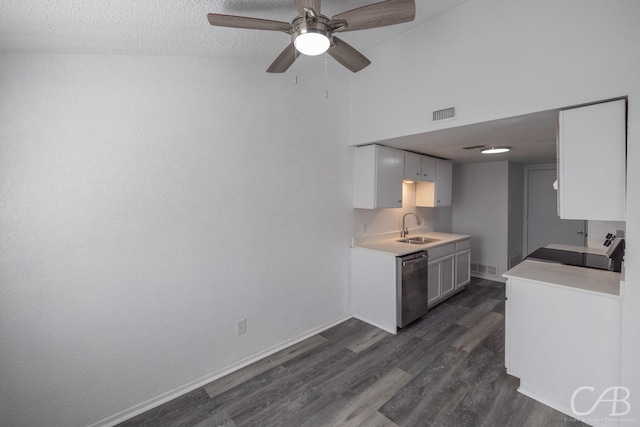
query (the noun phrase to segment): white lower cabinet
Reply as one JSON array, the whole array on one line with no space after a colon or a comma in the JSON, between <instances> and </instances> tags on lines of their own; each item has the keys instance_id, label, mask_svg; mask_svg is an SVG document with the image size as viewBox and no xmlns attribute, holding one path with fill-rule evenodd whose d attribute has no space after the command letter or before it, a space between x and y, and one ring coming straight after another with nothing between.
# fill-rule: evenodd
<instances>
[{"instance_id":1,"label":"white lower cabinet","mask_svg":"<svg viewBox=\"0 0 640 427\"><path fill-rule=\"evenodd\" d=\"M455 293L456 291L461 289L470 282L470 240L466 239L461 241L438 247L429 250L428 279L428 289L429 307L436 305Z\"/></svg>"},{"instance_id":2,"label":"white lower cabinet","mask_svg":"<svg viewBox=\"0 0 640 427\"><path fill-rule=\"evenodd\" d=\"M589 416L596 426L607 424L596 421L607 419L612 405L593 405L597 398L610 387L619 385L621 380L620 366L615 361L620 359L621 299L592 292L577 291L566 287L543 284L539 282L509 277L506 286L505 323L505 365L508 373L520 379L520 386L518 391L571 416L576 416L572 409L583 412L593 409Z\"/></svg>"},{"instance_id":3,"label":"white lower cabinet","mask_svg":"<svg viewBox=\"0 0 640 427\"><path fill-rule=\"evenodd\" d=\"M389 253L354 247L351 251L351 308L355 317L391 333L397 333L397 286L396 256ZM453 243L449 243L427 249L429 255L428 272L428 307L432 307L453 295L463 288L470 280L470 242L468 238Z\"/></svg>"},{"instance_id":4,"label":"white lower cabinet","mask_svg":"<svg viewBox=\"0 0 640 427\"><path fill-rule=\"evenodd\" d=\"M454 281L454 255L452 254L435 261L431 261L428 266L428 298L429 306L433 306L449 295L455 290Z\"/></svg>"},{"instance_id":5,"label":"white lower cabinet","mask_svg":"<svg viewBox=\"0 0 640 427\"><path fill-rule=\"evenodd\" d=\"M470 252L470 238L462 241L456 242L455 253L455 290L460 289L471 282L470 269L470 258L471 260Z\"/></svg>"},{"instance_id":6,"label":"white lower cabinet","mask_svg":"<svg viewBox=\"0 0 640 427\"><path fill-rule=\"evenodd\" d=\"M397 293L396 282L397 278L396 267L396 256L387 253L358 248L351 248L351 307L354 317L393 334L397 333Z\"/></svg>"}]
</instances>

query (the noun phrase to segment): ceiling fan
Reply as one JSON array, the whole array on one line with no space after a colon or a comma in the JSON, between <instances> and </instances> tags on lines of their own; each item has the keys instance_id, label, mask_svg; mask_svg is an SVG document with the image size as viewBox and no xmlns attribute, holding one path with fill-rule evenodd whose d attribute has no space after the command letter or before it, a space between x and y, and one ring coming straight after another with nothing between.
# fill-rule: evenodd
<instances>
[{"instance_id":1,"label":"ceiling fan","mask_svg":"<svg viewBox=\"0 0 640 427\"><path fill-rule=\"evenodd\" d=\"M387 0L350 10L329 18L321 14L321 0L293 0L299 14L291 23L248 17L208 13L209 24L216 26L285 32L290 35L292 41L266 71L272 73L283 73L291 66L298 56L298 52L308 55L317 55L326 52L341 64L353 72L358 72L370 64L369 60L354 48L334 35L334 33L376 28L412 21L415 17L415 0Z\"/></svg>"}]
</instances>

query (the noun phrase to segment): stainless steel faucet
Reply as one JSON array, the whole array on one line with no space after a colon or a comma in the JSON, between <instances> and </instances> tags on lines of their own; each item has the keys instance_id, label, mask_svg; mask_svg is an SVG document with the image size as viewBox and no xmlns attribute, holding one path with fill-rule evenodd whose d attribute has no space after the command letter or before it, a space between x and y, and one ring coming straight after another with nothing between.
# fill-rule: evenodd
<instances>
[{"instance_id":1,"label":"stainless steel faucet","mask_svg":"<svg viewBox=\"0 0 640 427\"><path fill-rule=\"evenodd\" d=\"M409 232L405 225L405 220L407 215L414 215L412 216L416 217L416 221L417 225L421 225L420 221L418 217L418 216L413 213L409 212L410 213L406 213L403 217L402 224L401 238L402 238L406 237L409 233Z\"/></svg>"}]
</instances>

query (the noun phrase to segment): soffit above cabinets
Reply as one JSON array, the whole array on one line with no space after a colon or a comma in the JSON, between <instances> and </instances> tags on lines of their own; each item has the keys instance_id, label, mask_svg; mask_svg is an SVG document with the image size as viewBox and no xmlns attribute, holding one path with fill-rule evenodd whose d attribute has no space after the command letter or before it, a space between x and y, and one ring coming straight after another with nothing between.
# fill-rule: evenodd
<instances>
[{"instance_id":1,"label":"soffit above cabinets","mask_svg":"<svg viewBox=\"0 0 640 427\"><path fill-rule=\"evenodd\" d=\"M395 148L425 154L451 160L455 163L472 163L505 160L523 164L533 164L556 163L556 134L558 109L546 111L433 131L424 133L379 141L376 143ZM511 146L511 152L493 155L480 154L481 146ZM477 147L470 149L463 149L466 147Z\"/></svg>"}]
</instances>

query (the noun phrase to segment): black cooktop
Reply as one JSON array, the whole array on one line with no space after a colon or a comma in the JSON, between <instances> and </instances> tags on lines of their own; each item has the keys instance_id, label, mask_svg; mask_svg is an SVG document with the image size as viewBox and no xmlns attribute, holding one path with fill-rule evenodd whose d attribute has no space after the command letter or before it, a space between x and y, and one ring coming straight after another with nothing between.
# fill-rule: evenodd
<instances>
[{"instance_id":1,"label":"black cooktop","mask_svg":"<svg viewBox=\"0 0 640 427\"><path fill-rule=\"evenodd\" d=\"M610 260L606 255L592 254L548 248L540 248L528 255L527 259L557 263L567 265L591 268L605 270L609 270Z\"/></svg>"}]
</instances>

